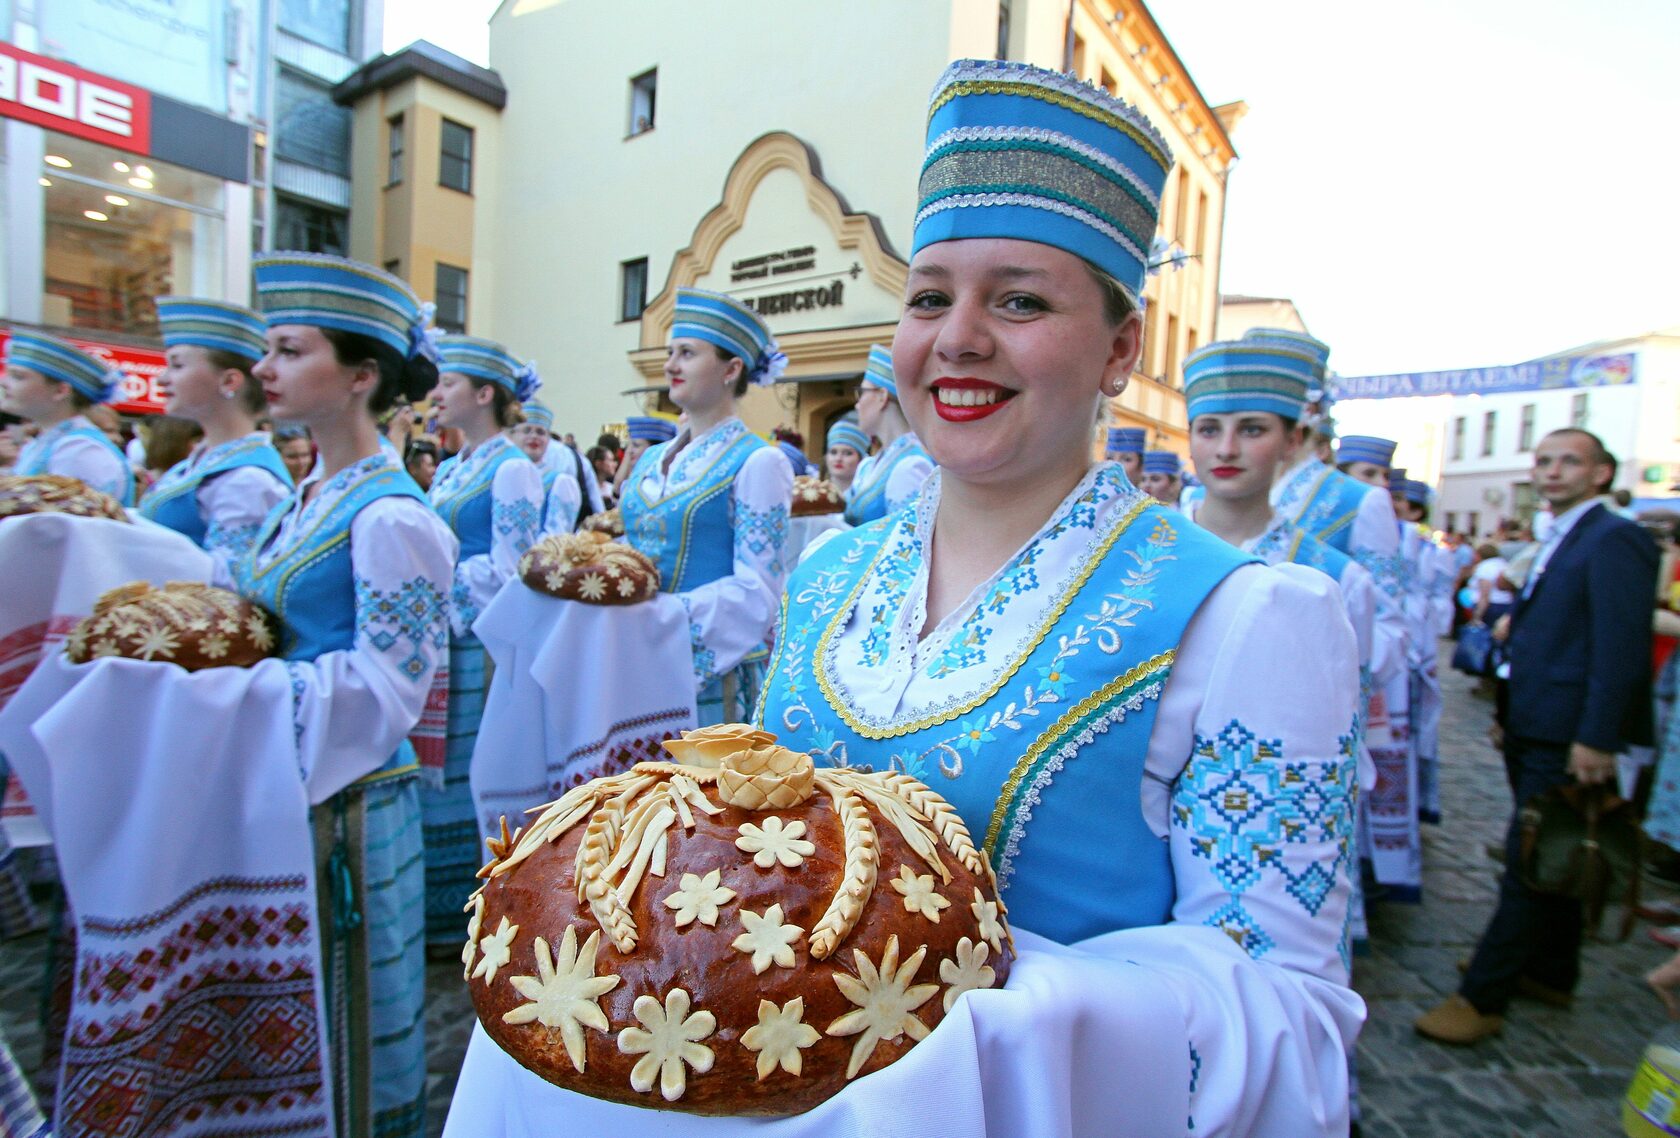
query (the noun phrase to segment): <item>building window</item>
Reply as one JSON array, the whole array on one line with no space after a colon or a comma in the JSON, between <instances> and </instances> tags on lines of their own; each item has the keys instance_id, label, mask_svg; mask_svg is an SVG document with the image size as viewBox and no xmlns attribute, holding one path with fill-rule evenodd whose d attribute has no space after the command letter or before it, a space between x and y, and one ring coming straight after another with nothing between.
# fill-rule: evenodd
<instances>
[{"instance_id":1,"label":"building window","mask_svg":"<svg viewBox=\"0 0 1680 1138\"><path fill-rule=\"evenodd\" d=\"M1006 60L1009 56L1010 18L1011 0L999 0L996 49L995 57L1000 60Z\"/></svg>"},{"instance_id":2,"label":"building window","mask_svg":"<svg viewBox=\"0 0 1680 1138\"><path fill-rule=\"evenodd\" d=\"M400 259L391 259L384 262L383 266L384 270L394 276L401 277L400 266Z\"/></svg>"},{"instance_id":3,"label":"building window","mask_svg":"<svg viewBox=\"0 0 1680 1138\"><path fill-rule=\"evenodd\" d=\"M1196 245L1193 251L1200 254L1206 252L1209 246L1209 196L1205 190L1198 192L1195 232Z\"/></svg>"},{"instance_id":4,"label":"building window","mask_svg":"<svg viewBox=\"0 0 1680 1138\"><path fill-rule=\"evenodd\" d=\"M620 322L639 319L646 307L648 264L646 257L621 263L621 299Z\"/></svg>"},{"instance_id":5,"label":"building window","mask_svg":"<svg viewBox=\"0 0 1680 1138\"><path fill-rule=\"evenodd\" d=\"M1187 233L1189 206L1189 176L1187 171L1181 166L1178 172L1173 233L1176 241L1180 247L1184 247Z\"/></svg>"},{"instance_id":6,"label":"building window","mask_svg":"<svg viewBox=\"0 0 1680 1138\"><path fill-rule=\"evenodd\" d=\"M1166 326L1165 361L1165 383L1170 387L1181 387L1179 372L1179 316L1168 314Z\"/></svg>"},{"instance_id":7,"label":"building window","mask_svg":"<svg viewBox=\"0 0 1680 1138\"><path fill-rule=\"evenodd\" d=\"M1445 515L1445 529L1450 533L1457 532L1457 516L1455 512L1448 511Z\"/></svg>"},{"instance_id":8,"label":"building window","mask_svg":"<svg viewBox=\"0 0 1680 1138\"><path fill-rule=\"evenodd\" d=\"M1484 414L1480 454L1483 458L1494 454L1497 428L1497 412L1489 411Z\"/></svg>"},{"instance_id":9,"label":"building window","mask_svg":"<svg viewBox=\"0 0 1680 1138\"><path fill-rule=\"evenodd\" d=\"M47 154L58 160L37 170L44 226L40 234L42 313L45 323L65 327L153 336L158 333L153 297L169 293L216 297L224 294L224 247L229 235L224 209L224 184L221 179L49 131L43 132ZM232 238L243 243L247 234L236 231Z\"/></svg>"},{"instance_id":10,"label":"building window","mask_svg":"<svg viewBox=\"0 0 1680 1138\"><path fill-rule=\"evenodd\" d=\"M1076 33L1073 37L1071 46L1070 69L1073 75L1078 78L1084 78L1085 70L1086 45L1084 39Z\"/></svg>"},{"instance_id":11,"label":"building window","mask_svg":"<svg viewBox=\"0 0 1680 1138\"><path fill-rule=\"evenodd\" d=\"M436 264L435 279L435 325L447 332L460 333L466 330L469 271L440 262Z\"/></svg>"},{"instance_id":12,"label":"building window","mask_svg":"<svg viewBox=\"0 0 1680 1138\"><path fill-rule=\"evenodd\" d=\"M328 84L281 67L276 85L274 150L277 157L343 177L348 177L352 111L333 102Z\"/></svg>"},{"instance_id":13,"label":"building window","mask_svg":"<svg viewBox=\"0 0 1680 1138\"><path fill-rule=\"evenodd\" d=\"M1534 404L1527 404L1522 406L1520 413L1519 436L1517 449L1519 453L1526 453L1532 450L1534 444L1535 414L1536 408Z\"/></svg>"},{"instance_id":14,"label":"building window","mask_svg":"<svg viewBox=\"0 0 1680 1138\"><path fill-rule=\"evenodd\" d=\"M351 54L349 41L350 37L352 0L279 0L279 25L283 30L314 43L346 55Z\"/></svg>"},{"instance_id":15,"label":"building window","mask_svg":"<svg viewBox=\"0 0 1680 1138\"><path fill-rule=\"evenodd\" d=\"M1118 95L1118 82L1106 67L1102 67L1099 73L1099 77L1100 86L1112 95Z\"/></svg>"},{"instance_id":16,"label":"building window","mask_svg":"<svg viewBox=\"0 0 1680 1138\"><path fill-rule=\"evenodd\" d=\"M344 211L278 195L276 199L276 233L275 248L344 255L348 252L347 230L348 214Z\"/></svg>"},{"instance_id":17,"label":"building window","mask_svg":"<svg viewBox=\"0 0 1680 1138\"><path fill-rule=\"evenodd\" d=\"M442 122L439 174L439 184L466 193L472 193L473 132L471 128L445 118Z\"/></svg>"},{"instance_id":18,"label":"building window","mask_svg":"<svg viewBox=\"0 0 1680 1138\"><path fill-rule=\"evenodd\" d=\"M653 129L655 122L657 83L657 67L630 79L630 103L627 135L633 137Z\"/></svg>"},{"instance_id":19,"label":"building window","mask_svg":"<svg viewBox=\"0 0 1680 1138\"><path fill-rule=\"evenodd\" d=\"M1588 420L1588 394L1583 392L1572 396L1570 418L1570 426L1585 430Z\"/></svg>"},{"instance_id":20,"label":"building window","mask_svg":"<svg viewBox=\"0 0 1680 1138\"><path fill-rule=\"evenodd\" d=\"M1467 418L1460 416L1453 420L1450 453L1451 459L1460 460L1464 458L1464 451L1467 429Z\"/></svg>"},{"instance_id":21,"label":"building window","mask_svg":"<svg viewBox=\"0 0 1680 1138\"><path fill-rule=\"evenodd\" d=\"M388 120L388 157L387 186L400 184L404 177L404 115L398 114Z\"/></svg>"},{"instance_id":22,"label":"building window","mask_svg":"<svg viewBox=\"0 0 1680 1138\"><path fill-rule=\"evenodd\" d=\"M1479 511L1469 511L1467 515L1466 532L1473 537L1477 536L1480 530L1479 517Z\"/></svg>"}]
</instances>

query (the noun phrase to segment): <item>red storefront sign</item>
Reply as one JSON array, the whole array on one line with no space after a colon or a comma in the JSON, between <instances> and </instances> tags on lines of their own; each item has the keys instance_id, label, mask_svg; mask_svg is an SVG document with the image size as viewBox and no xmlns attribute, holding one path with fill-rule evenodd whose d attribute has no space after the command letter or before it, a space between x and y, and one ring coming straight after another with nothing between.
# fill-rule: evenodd
<instances>
[{"instance_id":1,"label":"red storefront sign","mask_svg":"<svg viewBox=\"0 0 1680 1138\"><path fill-rule=\"evenodd\" d=\"M120 149L147 155L150 147L150 94L146 90L0 42L0 117L9 117Z\"/></svg>"},{"instance_id":2,"label":"red storefront sign","mask_svg":"<svg viewBox=\"0 0 1680 1138\"><path fill-rule=\"evenodd\" d=\"M157 378L167 363L162 351L110 344L73 337L60 336L67 342L120 370L123 376L121 391L110 405L117 411L127 414L163 414L166 401L157 390ZM0 328L0 354L4 349L11 333Z\"/></svg>"}]
</instances>

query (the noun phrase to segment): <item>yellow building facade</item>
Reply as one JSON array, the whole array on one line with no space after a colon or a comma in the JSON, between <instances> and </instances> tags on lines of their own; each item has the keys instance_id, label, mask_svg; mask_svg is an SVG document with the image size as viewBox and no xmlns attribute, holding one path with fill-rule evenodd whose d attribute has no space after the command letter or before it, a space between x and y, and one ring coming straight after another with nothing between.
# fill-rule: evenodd
<instances>
[{"instance_id":1,"label":"yellow building facade","mask_svg":"<svg viewBox=\"0 0 1680 1138\"><path fill-rule=\"evenodd\" d=\"M436 294L432 265L470 265L469 329L539 361L558 430L586 438L644 409L670 409L661 368L678 286L726 292L759 310L791 361L781 383L747 393L740 412L753 430L792 427L815 457L830 423L851 407L871 343L890 343L901 312L929 89L951 58L1000 56L1073 71L1139 105L1163 131L1178 161L1164 194L1160 234L1182 253L1182 266L1150 279L1144 360L1112 410L1114 424L1146 426L1159 446L1182 451L1187 437L1179 371L1185 354L1212 338L1216 317L1226 175L1235 156L1227 128L1241 109L1210 107L1145 8L1131 1L1016 0L859 0L840 5L762 0L679 7L657 0L506 0L490 20L491 78L506 86L503 111L397 55L370 65L341 88L356 106L356 190L352 241L357 256L397 268L428 299ZM436 193L435 177L417 171L413 186L387 184L391 121L412 118L418 155L436 151L434 118L472 123L479 139L478 183L468 200Z\"/></svg>"}]
</instances>

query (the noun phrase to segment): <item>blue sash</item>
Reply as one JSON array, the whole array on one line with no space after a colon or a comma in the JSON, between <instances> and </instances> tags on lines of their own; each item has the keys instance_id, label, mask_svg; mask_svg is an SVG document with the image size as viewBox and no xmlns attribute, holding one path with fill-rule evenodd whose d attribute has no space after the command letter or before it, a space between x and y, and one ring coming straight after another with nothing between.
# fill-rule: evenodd
<instances>
[{"instance_id":1,"label":"blue sash","mask_svg":"<svg viewBox=\"0 0 1680 1138\"><path fill-rule=\"evenodd\" d=\"M203 483L213 477L244 466L256 466L272 474L286 486L292 486L292 479L279 454L265 436L247 436L214 449L221 453L204 456L205 460L193 467L190 460L184 460L169 469L148 492L138 509L144 516L184 535L202 547L208 530L208 521L200 514L196 494Z\"/></svg>"}]
</instances>

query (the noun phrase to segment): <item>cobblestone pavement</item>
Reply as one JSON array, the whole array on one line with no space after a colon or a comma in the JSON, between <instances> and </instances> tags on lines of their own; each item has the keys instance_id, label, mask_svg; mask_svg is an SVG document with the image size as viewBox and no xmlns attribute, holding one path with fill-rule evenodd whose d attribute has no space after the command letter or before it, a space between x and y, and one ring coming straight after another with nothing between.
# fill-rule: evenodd
<instances>
[{"instance_id":1,"label":"cobblestone pavement","mask_svg":"<svg viewBox=\"0 0 1680 1138\"><path fill-rule=\"evenodd\" d=\"M1645 1042L1664 1022L1659 1004L1643 985L1642 974L1666 955L1638 930L1625 944L1588 944L1577 1008L1567 1012L1521 1001L1512 1007L1503 1036L1472 1049L1446 1048L1415 1036L1411 1021L1457 987L1456 961L1469 954L1493 906L1498 868L1483 847L1500 839L1511 807L1500 760L1485 738L1490 704L1472 696L1468 680L1443 667L1445 706L1441 736L1444 824L1426 829L1424 902L1417 906L1375 905L1371 914L1371 951L1355 961L1355 985L1369 1003L1370 1017L1358 1047L1364 1138L1447 1135L1456 1138L1575 1138L1619 1134L1618 1103ZM456 963L441 960L428 966L429 1134L440 1134L473 1019ZM40 1040L35 1018L44 970L44 934L0 944L0 1023L25 1067L37 1063ZM1651 899L1674 899L1672 892L1651 886ZM1607 913L1605 929L1614 928L1618 912Z\"/></svg>"}]
</instances>

